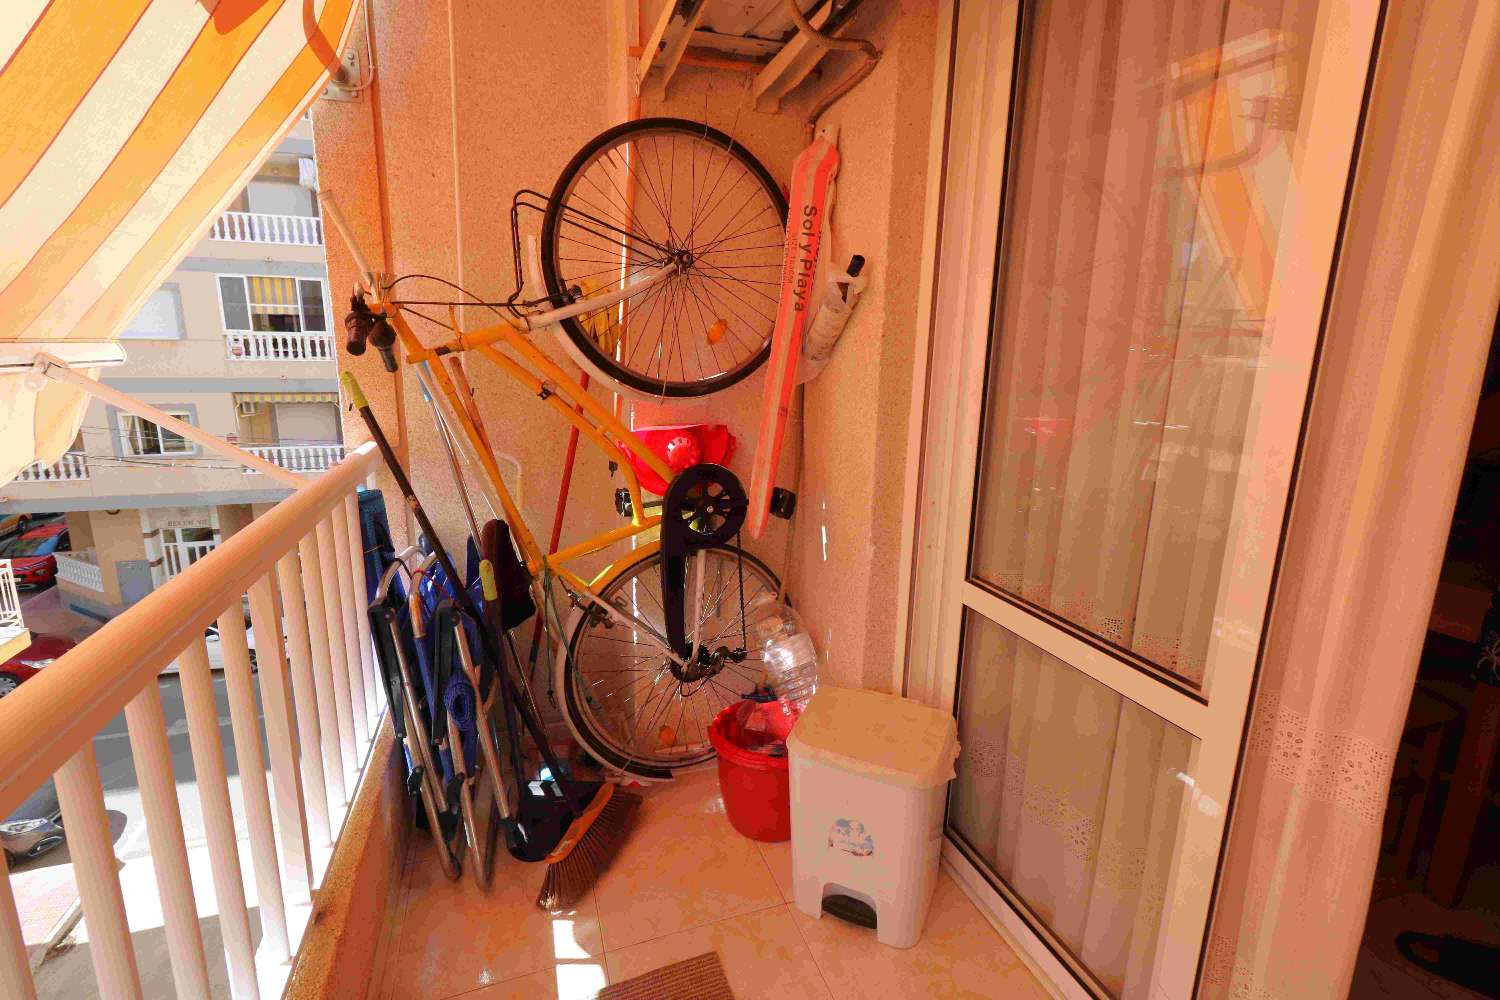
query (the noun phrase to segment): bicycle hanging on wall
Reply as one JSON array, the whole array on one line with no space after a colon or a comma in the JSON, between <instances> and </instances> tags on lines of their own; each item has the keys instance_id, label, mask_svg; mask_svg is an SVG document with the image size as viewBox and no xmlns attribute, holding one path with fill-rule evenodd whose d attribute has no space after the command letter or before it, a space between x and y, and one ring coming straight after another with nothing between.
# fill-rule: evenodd
<instances>
[{"instance_id":1,"label":"bicycle hanging on wall","mask_svg":"<svg viewBox=\"0 0 1500 1000\"><path fill-rule=\"evenodd\" d=\"M549 196L522 190L510 209L518 288L505 301L486 301L443 279L426 275L382 276L369 269L330 195L321 195L325 210L352 252L361 279L346 324L351 354L376 345L391 372L402 357L416 372L446 437L472 466L492 510L510 524L543 624L555 698L575 737L601 764L639 778L660 779L713 759L706 728L719 709L750 694L764 678L746 621L748 611L780 591L770 568L736 544L747 506L746 490L727 468L703 463L676 473L528 338L549 327L577 365L621 394L636 398L683 399L715 392L741 381L766 361L774 327L787 215L787 200L767 170L727 135L704 124L657 117L623 124L594 138L567 164ZM458 357L474 354L490 362L570 423L623 472L629 524L546 554L525 523L503 478ZM546 295L523 301L520 214L526 210L542 214L539 267ZM658 514L647 514L631 455L669 483ZM633 549L587 580L573 568L576 560L629 540ZM477 329L462 328L458 308L490 308L502 321ZM461 297L408 298L411 281L437 282ZM410 315L442 328L442 340L427 344L411 329ZM573 606L565 625L553 600L554 584ZM423 310L446 307L444 317Z\"/></svg>"}]
</instances>

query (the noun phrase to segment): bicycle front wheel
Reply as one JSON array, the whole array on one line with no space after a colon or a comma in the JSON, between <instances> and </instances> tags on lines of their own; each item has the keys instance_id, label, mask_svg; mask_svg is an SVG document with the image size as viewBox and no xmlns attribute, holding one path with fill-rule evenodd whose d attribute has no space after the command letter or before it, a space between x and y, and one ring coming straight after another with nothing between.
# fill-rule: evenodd
<instances>
[{"instance_id":1,"label":"bicycle front wheel","mask_svg":"<svg viewBox=\"0 0 1500 1000\"><path fill-rule=\"evenodd\" d=\"M759 559L734 547L701 550L688 556L688 581L695 586L702 559L702 583L695 615L693 597L689 597L688 635L708 651L686 670L666 655L660 552L655 552L627 566L599 592L599 597L636 622L633 627L597 614L581 613L572 629L565 652L555 663L554 687L562 693L565 719L581 745L606 765L646 778L663 778L678 770L703 764L715 757L706 728L720 710L748 696L765 679L760 647L748 633L745 611L778 591L778 579Z\"/></svg>"},{"instance_id":2,"label":"bicycle front wheel","mask_svg":"<svg viewBox=\"0 0 1500 1000\"><path fill-rule=\"evenodd\" d=\"M729 136L704 124L673 118L650 118L618 125L592 140L565 168L551 193L541 235L543 277L554 306L643 286L618 304L560 323L571 353L587 370L647 397L694 397L721 390L745 378L767 359L777 309L787 213L786 199L768 171ZM648 286L642 280L664 267L672 268L671 276Z\"/></svg>"}]
</instances>

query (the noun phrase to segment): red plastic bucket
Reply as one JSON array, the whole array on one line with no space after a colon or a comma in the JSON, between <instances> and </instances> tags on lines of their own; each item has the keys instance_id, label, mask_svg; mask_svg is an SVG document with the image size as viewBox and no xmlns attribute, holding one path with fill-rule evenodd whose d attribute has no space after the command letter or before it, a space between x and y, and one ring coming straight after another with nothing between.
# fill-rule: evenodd
<instances>
[{"instance_id":1,"label":"red plastic bucket","mask_svg":"<svg viewBox=\"0 0 1500 1000\"><path fill-rule=\"evenodd\" d=\"M740 702L724 708L709 725L708 736L718 755L718 771L726 815L735 829L747 838L771 842L791 839L788 760L785 755L775 756L745 748L770 739L784 741L796 721L796 712L783 712L780 703L762 704Z\"/></svg>"}]
</instances>

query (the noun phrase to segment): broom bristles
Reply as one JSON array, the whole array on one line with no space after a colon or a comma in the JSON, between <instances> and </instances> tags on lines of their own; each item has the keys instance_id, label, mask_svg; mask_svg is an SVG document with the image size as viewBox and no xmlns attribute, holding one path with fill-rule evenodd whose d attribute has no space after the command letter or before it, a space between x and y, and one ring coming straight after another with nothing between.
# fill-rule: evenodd
<instances>
[{"instance_id":1,"label":"broom bristles","mask_svg":"<svg viewBox=\"0 0 1500 1000\"><path fill-rule=\"evenodd\" d=\"M632 830L642 801L641 797L615 786L603 785L595 796L606 795L608 800L597 811L591 808L572 822L561 843L573 843L560 857L549 863L537 901L541 909L553 912L571 907L588 892L613 861L620 846Z\"/></svg>"}]
</instances>

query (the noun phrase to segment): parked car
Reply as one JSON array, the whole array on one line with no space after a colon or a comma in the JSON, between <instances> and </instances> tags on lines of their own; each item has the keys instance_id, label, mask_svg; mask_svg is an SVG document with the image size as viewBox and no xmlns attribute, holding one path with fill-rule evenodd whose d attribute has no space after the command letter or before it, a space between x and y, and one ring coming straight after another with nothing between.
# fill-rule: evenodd
<instances>
[{"instance_id":1,"label":"parked car","mask_svg":"<svg viewBox=\"0 0 1500 1000\"><path fill-rule=\"evenodd\" d=\"M20 860L34 858L60 846L65 840L60 807L53 782L49 780L40 787L0 824L0 844L3 848L8 865Z\"/></svg>"},{"instance_id":2,"label":"parked car","mask_svg":"<svg viewBox=\"0 0 1500 1000\"><path fill-rule=\"evenodd\" d=\"M212 670L222 670L224 666L223 652L220 640L220 635L217 623L212 623L205 628L204 636L208 658ZM250 663L254 673L258 668L256 644L254 630L247 619L246 624L246 636ZM175 671L175 662L171 669Z\"/></svg>"},{"instance_id":3,"label":"parked car","mask_svg":"<svg viewBox=\"0 0 1500 1000\"><path fill-rule=\"evenodd\" d=\"M68 528L65 523L53 523L37 527L29 527L18 535L0 543L0 559L10 559L17 587L45 587L54 582L57 570L55 553L70 551Z\"/></svg>"},{"instance_id":4,"label":"parked car","mask_svg":"<svg viewBox=\"0 0 1500 1000\"><path fill-rule=\"evenodd\" d=\"M0 515L0 539L5 539L24 532L30 528L53 523L61 523L65 515L53 513L17 513L6 515Z\"/></svg>"},{"instance_id":5,"label":"parked car","mask_svg":"<svg viewBox=\"0 0 1500 1000\"><path fill-rule=\"evenodd\" d=\"M65 636L43 633L37 633L32 635L32 642L26 649L0 666L0 698L13 691L22 683L73 648L77 643Z\"/></svg>"}]
</instances>

